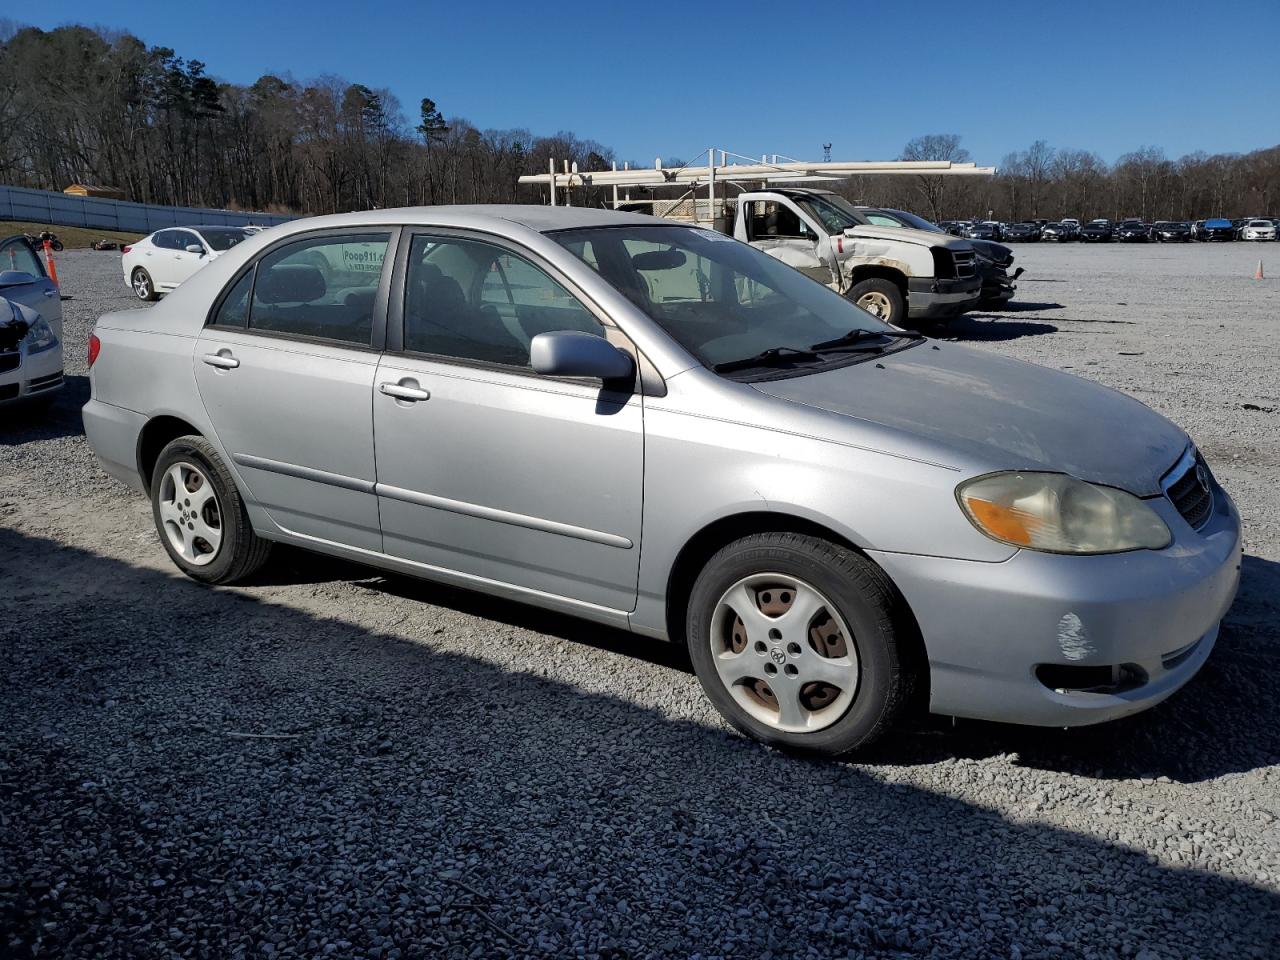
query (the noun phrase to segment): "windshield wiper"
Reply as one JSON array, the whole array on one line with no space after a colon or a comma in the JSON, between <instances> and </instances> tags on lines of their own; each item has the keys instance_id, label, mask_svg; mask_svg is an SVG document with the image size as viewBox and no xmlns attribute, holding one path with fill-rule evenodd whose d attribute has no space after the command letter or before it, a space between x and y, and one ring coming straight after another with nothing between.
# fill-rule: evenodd
<instances>
[{"instance_id":1,"label":"windshield wiper","mask_svg":"<svg viewBox=\"0 0 1280 960\"><path fill-rule=\"evenodd\" d=\"M915 340L924 338L923 334L910 331L886 330L874 330L858 328L850 331L840 337L812 344L809 349L813 351L827 351L840 348L850 347L865 341L878 338L898 338ZM868 345L867 350L885 349L885 345L878 345L874 347Z\"/></svg>"},{"instance_id":2,"label":"windshield wiper","mask_svg":"<svg viewBox=\"0 0 1280 960\"><path fill-rule=\"evenodd\" d=\"M769 348L754 356L715 364L712 369L717 372L730 372L760 366L766 366L782 364L797 360L808 361L821 360L820 356L811 350L803 350L784 346Z\"/></svg>"}]
</instances>

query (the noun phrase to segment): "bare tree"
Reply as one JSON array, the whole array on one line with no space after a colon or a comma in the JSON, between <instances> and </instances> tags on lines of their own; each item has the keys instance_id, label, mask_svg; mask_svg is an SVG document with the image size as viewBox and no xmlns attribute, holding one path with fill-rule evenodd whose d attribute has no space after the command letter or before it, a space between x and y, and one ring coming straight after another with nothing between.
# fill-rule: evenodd
<instances>
[{"instance_id":1,"label":"bare tree","mask_svg":"<svg viewBox=\"0 0 1280 960\"><path fill-rule=\"evenodd\" d=\"M913 138L903 149L901 159L961 162L970 162L969 152L960 146L961 137L956 134L931 134ZM919 191L933 220L944 219L944 200L948 191L948 177L922 175L917 178Z\"/></svg>"}]
</instances>

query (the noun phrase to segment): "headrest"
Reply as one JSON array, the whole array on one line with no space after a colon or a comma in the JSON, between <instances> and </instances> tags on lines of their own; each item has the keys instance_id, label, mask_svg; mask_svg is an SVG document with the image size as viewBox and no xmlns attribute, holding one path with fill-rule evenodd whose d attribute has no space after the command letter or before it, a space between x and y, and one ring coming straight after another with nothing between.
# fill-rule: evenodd
<instances>
[{"instance_id":1,"label":"headrest","mask_svg":"<svg viewBox=\"0 0 1280 960\"><path fill-rule=\"evenodd\" d=\"M303 264L277 264L258 277L255 287L255 298L261 302L273 304L280 303L311 302L322 298L326 291L325 278L321 271L314 266Z\"/></svg>"}]
</instances>

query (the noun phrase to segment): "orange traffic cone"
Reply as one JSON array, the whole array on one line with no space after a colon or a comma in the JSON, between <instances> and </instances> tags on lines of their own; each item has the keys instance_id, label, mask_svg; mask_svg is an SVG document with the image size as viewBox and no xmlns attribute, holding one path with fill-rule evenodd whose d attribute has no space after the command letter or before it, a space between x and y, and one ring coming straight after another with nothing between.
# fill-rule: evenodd
<instances>
[{"instance_id":1,"label":"orange traffic cone","mask_svg":"<svg viewBox=\"0 0 1280 960\"><path fill-rule=\"evenodd\" d=\"M1259 259L1257 268L1254 279L1260 281L1265 279L1262 260Z\"/></svg>"},{"instance_id":2,"label":"orange traffic cone","mask_svg":"<svg viewBox=\"0 0 1280 960\"><path fill-rule=\"evenodd\" d=\"M58 269L54 264L54 245L48 241L45 241L45 264L49 270L49 278L54 283L55 287L62 287L58 282Z\"/></svg>"}]
</instances>

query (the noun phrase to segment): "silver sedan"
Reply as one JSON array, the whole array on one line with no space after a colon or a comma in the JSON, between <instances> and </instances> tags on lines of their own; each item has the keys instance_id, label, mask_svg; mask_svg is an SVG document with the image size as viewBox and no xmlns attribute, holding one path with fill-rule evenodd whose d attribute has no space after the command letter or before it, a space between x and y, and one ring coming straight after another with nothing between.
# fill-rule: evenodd
<instances>
[{"instance_id":1,"label":"silver sedan","mask_svg":"<svg viewBox=\"0 0 1280 960\"><path fill-rule=\"evenodd\" d=\"M739 730L770 743L833 755L868 743L912 710L1052 726L1095 723L1149 708L1183 686L1208 658L1237 585L1242 545L1237 511L1184 431L1129 397L1071 376L887 327L828 289L747 246L707 230L606 211L533 207L449 207L379 211L298 221L246 240L193 276L156 308L102 316L90 345L92 396L83 413L90 442L106 470L150 497L160 541L178 567L194 579L221 585L252 575L277 541L575 614L647 637L685 643L707 696Z\"/></svg>"}]
</instances>

